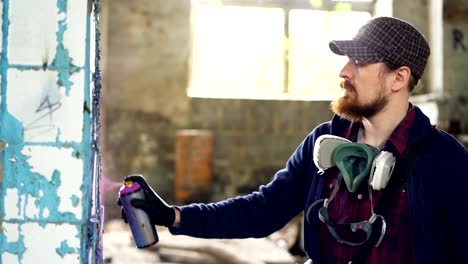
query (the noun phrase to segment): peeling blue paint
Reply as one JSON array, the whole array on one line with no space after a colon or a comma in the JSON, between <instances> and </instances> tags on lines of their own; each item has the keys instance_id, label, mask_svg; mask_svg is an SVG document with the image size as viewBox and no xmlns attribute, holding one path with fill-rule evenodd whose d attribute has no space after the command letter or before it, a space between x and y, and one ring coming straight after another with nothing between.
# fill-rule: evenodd
<instances>
[{"instance_id":1,"label":"peeling blue paint","mask_svg":"<svg viewBox=\"0 0 468 264\"><path fill-rule=\"evenodd\" d=\"M75 196L77 195L72 195L71 199L72 203L72 206L76 208L78 205L80 200L79 197Z\"/></svg>"},{"instance_id":2,"label":"peeling blue paint","mask_svg":"<svg viewBox=\"0 0 468 264\"><path fill-rule=\"evenodd\" d=\"M3 246L2 244L2 248L3 252L6 252L17 255L20 257L25 251L24 240L24 235L20 235L20 236L17 242L5 242Z\"/></svg>"},{"instance_id":3,"label":"peeling blue paint","mask_svg":"<svg viewBox=\"0 0 468 264\"><path fill-rule=\"evenodd\" d=\"M59 212L59 207L61 198L58 194L58 189L62 183L60 171L54 170L49 180L44 176L38 173L34 172L28 162L29 157L22 154L21 149L12 146L5 148L5 153L6 157L16 157L12 160L8 159L4 164L4 169L5 175L3 181L3 188L12 188L17 189L19 198L18 205L18 210L25 221L32 220L46 220L50 222L78 222L77 217L73 214L67 212L63 213ZM35 204L39 211L38 216L27 216L26 212L30 197L36 198ZM45 209L48 209L48 216L44 215Z\"/></svg>"},{"instance_id":4,"label":"peeling blue paint","mask_svg":"<svg viewBox=\"0 0 468 264\"><path fill-rule=\"evenodd\" d=\"M72 156L72 157L76 158L80 158L81 157L77 156L76 157L77 153L84 152L85 148L82 143L80 143L72 141L56 141L54 142L25 142L25 145L32 146L56 147L59 148L69 148L73 149Z\"/></svg>"},{"instance_id":5,"label":"peeling blue paint","mask_svg":"<svg viewBox=\"0 0 468 264\"><path fill-rule=\"evenodd\" d=\"M69 1L66 0L58 0L57 2L57 6L59 10L59 12L63 12L66 13L67 6L67 2Z\"/></svg>"},{"instance_id":6,"label":"peeling blue paint","mask_svg":"<svg viewBox=\"0 0 468 264\"><path fill-rule=\"evenodd\" d=\"M0 109L0 140L7 143L1 156L3 163L3 176L0 195L0 217L4 220L6 214L4 205L6 190L13 189L17 192L18 198L16 206L17 212L8 215L20 215L17 219L9 219L5 222L18 224L18 241L9 242L7 235L0 230L0 264L2 264L2 253L6 252L17 255L19 263L23 263L23 255L26 250L23 236L35 234L25 234L21 231L23 224L33 222L44 228L51 223L60 224L64 223L75 224L78 231L75 236L80 240L80 247L70 247L65 239L55 251L63 258L66 254L79 253L82 263L87 263L89 256L93 256L98 253L91 251L101 249L96 245L101 235L98 231L90 234L89 226L93 204L89 197L94 195L94 184L90 175L95 167L89 159L92 153L91 146L91 113L84 110L82 142L71 142L61 141L62 131L58 130L54 142L25 142L23 135L24 128L21 122L8 112L7 107L8 69L16 69L22 71L32 71L47 70L57 71L58 77L57 84L65 89L65 94L69 96L73 84L69 77L81 70L85 71L84 87L75 87L79 89L84 89L85 104L91 101L90 86L90 32L91 18L88 14L86 21L87 30L86 35L86 63L83 68L75 66L70 55L63 42L65 33L67 29L67 6L68 0L55 0L59 15L65 14L62 20L58 21L56 56L46 69L43 65L9 65L7 59L9 27L9 16L10 0L3 0L2 31L2 43L3 47L0 64L2 102ZM29 162L30 157L22 153L27 146L42 146L72 149L72 157L83 160L83 184L79 187L83 198L73 194L70 198L73 207L78 207L81 201L83 216L80 220L73 212L59 212L60 199L67 199L59 196L58 189L66 179L58 169L54 170L51 175L42 175L34 171ZM35 211L34 215L26 208L34 202Z\"/></svg>"},{"instance_id":7,"label":"peeling blue paint","mask_svg":"<svg viewBox=\"0 0 468 264\"><path fill-rule=\"evenodd\" d=\"M21 216L23 216L25 221L34 219L44 223L44 220L55 222L77 222L78 220L74 214L68 213L59 213L60 196L58 194L58 189L62 183L61 174L58 170L54 170L49 181L47 177L38 173L34 172L28 162L29 157L23 154L22 151L25 146L23 139L23 128L21 123L15 118L8 113L1 114L0 140L8 143L4 150L3 156L4 174L2 188L2 193L6 193L6 189L17 189L19 198L17 202L17 206ZM31 219L26 216L26 205L28 204L30 197L36 198L35 204L39 211L39 215ZM84 147L80 144L71 142L72 143L54 143L63 148L66 144L74 149L80 149ZM0 202L4 204L4 194L0 198ZM43 215L46 208L48 211L48 216ZM2 209L1 214L2 218L6 215ZM48 145L42 143L36 145Z\"/></svg>"},{"instance_id":8,"label":"peeling blue paint","mask_svg":"<svg viewBox=\"0 0 468 264\"><path fill-rule=\"evenodd\" d=\"M23 257L23 255L26 250L26 248L24 242L24 236L22 233L21 235L22 225L19 225L19 231L20 233L17 244L17 250L18 259L21 261Z\"/></svg>"},{"instance_id":9,"label":"peeling blue paint","mask_svg":"<svg viewBox=\"0 0 468 264\"><path fill-rule=\"evenodd\" d=\"M9 64L8 67L8 69L15 69L21 71L27 71L31 70L38 71L42 71L46 69L52 70L56 70L59 68L55 65L52 65L48 67L44 68L44 66L42 65L23 65L13 64ZM81 70L85 68L72 65L71 68L71 73L79 72Z\"/></svg>"},{"instance_id":10,"label":"peeling blue paint","mask_svg":"<svg viewBox=\"0 0 468 264\"><path fill-rule=\"evenodd\" d=\"M25 65L9 64L8 67L10 69L16 69L20 71L37 70L35 71L44 70L43 66L41 65Z\"/></svg>"},{"instance_id":11,"label":"peeling blue paint","mask_svg":"<svg viewBox=\"0 0 468 264\"><path fill-rule=\"evenodd\" d=\"M11 115L7 112L3 112L0 118L0 127L3 129L0 129L0 140L1 140L10 144L16 144L14 145L22 144L23 142L23 128L22 123L18 121L15 117Z\"/></svg>"},{"instance_id":12,"label":"peeling blue paint","mask_svg":"<svg viewBox=\"0 0 468 264\"><path fill-rule=\"evenodd\" d=\"M6 113L6 98L7 76L7 71L8 65L7 56L8 46L9 24L9 0L3 0L2 25L2 40L1 65L1 95L2 99L1 108L1 113Z\"/></svg>"},{"instance_id":13,"label":"peeling blue paint","mask_svg":"<svg viewBox=\"0 0 468 264\"><path fill-rule=\"evenodd\" d=\"M8 242L6 236L2 233L0 233L0 253L7 252L11 254L17 255L19 260L21 260L24 253L26 249L24 243L24 235L19 235L18 240L19 241L13 242ZM21 226L19 226L19 231L21 230ZM0 263L2 263L1 258L0 259Z\"/></svg>"},{"instance_id":14,"label":"peeling blue paint","mask_svg":"<svg viewBox=\"0 0 468 264\"><path fill-rule=\"evenodd\" d=\"M78 72L81 69L72 64L72 60L67 49L64 48L63 42L64 32L68 29L66 22L66 15L65 18L59 21L57 34L57 40L56 55L50 67L50 69L58 70L58 86L65 86L65 94L69 95L71 88L72 84L73 84L70 80L70 76L74 73ZM68 0L57 0L57 6L59 10L59 13L66 13L67 5Z\"/></svg>"},{"instance_id":15,"label":"peeling blue paint","mask_svg":"<svg viewBox=\"0 0 468 264\"><path fill-rule=\"evenodd\" d=\"M66 240L62 240L64 241L61 241L60 247L56 248L56 252L63 258L66 254L70 254L77 253L78 250L76 248L72 247L69 246Z\"/></svg>"},{"instance_id":16,"label":"peeling blue paint","mask_svg":"<svg viewBox=\"0 0 468 264\"><path fill-rule=\"evenodd\" d=\"M4 183L8 181L13 182L12 177L8 175L6 168L6 164L11 163L16 161L16 157L11 155L11 153L7 150L11 150L15 146L22 144L23 138L23 128L21 124L18 120L8 113L2 111L2 115L0 117L1 122L0 125L0 140L6 142L7 144L2 154L2 161L4 165L3 178ZM8 185L3 183L0 187L1 187L0 206L1 204L3 208L6 190ZM3 220L5 217L5 211L0 209L0 216ZM20 201L18 201L16 206L20 206Z\"/></svg>"}]
</instances>

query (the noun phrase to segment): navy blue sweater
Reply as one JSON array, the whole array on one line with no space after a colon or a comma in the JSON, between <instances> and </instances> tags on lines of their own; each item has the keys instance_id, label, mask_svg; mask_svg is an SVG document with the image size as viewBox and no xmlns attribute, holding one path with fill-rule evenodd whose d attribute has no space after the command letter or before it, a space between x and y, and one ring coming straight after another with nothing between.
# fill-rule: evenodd
<instances>
[{"instance_id":1,"label":"navy blue sweater","mask_svg":"<svg viewBox=\"0 0 468 264\"><path fill-rule=\"evenodd\" d=\"M415 107L416 117L409 136L409 146L431 131L435 130L408 180L408 193L412 223L414 261L419 264L468 263L468 197L464 194L468 193L468 152L461 144L448 134L433 127L419 108ZM260 186L258 191L245 196L228 199L220 202L207 204L192 204L180 207L182 221L179 229L170 228L173 234L181 234L203 238L232 238L265 237L281 228L302 211L306 210L315 201L321 198L323 180L313 162L314 143L318 136L325 134L341 135L350 125L348 120L335 115L332 121L321 124L307 136L288 160L285 168L278 171L272 181L265 185ZM318 218L311 217L311 222L304 221L304 245L306 253L316 264L320 264L320 244L318 234ZM313 210L311 215L318 215Z\"/></svg>"}]
</instances>

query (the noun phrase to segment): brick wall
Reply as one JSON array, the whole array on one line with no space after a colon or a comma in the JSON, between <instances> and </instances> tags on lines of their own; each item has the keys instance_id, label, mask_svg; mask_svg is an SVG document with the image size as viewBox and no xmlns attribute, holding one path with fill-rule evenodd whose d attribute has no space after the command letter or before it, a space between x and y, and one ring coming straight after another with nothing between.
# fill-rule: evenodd
<instances>
[{"instance_id":1,"label":"brick wall","mask_svg":"<svg viewBox=\"0 0 468 264\"><path fill-rule=\"evenodd\" d=\"M328 109L329 102L266 100L218 99L211 99L193 98L191 102L192 109L191 116L191 127L199 129L206 129L212 131L214 138L213 175L214 179L213 196L215 200L250 192L258 189L259 185L267 183L274 175L277 170L284 167L288 158L309 132L317 125L330 119L332 115Z\"/></svg>"}]
</instances>

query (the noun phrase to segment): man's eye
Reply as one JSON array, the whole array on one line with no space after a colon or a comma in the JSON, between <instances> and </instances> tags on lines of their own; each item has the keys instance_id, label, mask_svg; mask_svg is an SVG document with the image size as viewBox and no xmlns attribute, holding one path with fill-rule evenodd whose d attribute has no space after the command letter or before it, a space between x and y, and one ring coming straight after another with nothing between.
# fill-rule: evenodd
<instances>
[{"instance_id":1,"label":"man's eye","mask_svg":"<svg viewBox=\"0 0 468 264\"><path fill-rule=\"evenodd\" d=\"M363 61L359 60L354 60L354 64L358 66L363 66L367 65L367 63Z\"/></svg>"},{"instance_id":2,"label":"man's eye","mask_svg":"<svg viewBox=\"0 0 468 264\"><path fill-rule=\"evenodd\" d=\"M358 65L362 65L365 63L362 61L358 60L354 60L354 64Z\"/></svg>"}]
</instances>

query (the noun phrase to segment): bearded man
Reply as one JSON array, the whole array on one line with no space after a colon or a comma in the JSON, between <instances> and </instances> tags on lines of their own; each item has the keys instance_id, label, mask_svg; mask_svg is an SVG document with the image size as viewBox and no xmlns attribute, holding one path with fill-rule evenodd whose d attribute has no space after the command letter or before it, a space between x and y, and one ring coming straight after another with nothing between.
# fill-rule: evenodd
<instances>
[{"instance_id":1,"label":"bearded man","mask_svg":"<svg viewBox=\"0 0 468 264\"><path fill-rule=\"evenodd\" d=\"M316 127L303 141L289 159L284 169L279 170L272 181L250 194L210 204L191 204L183 206L169 206L149 187L142 176L131 175L125 180L138 182L145 189L146 200L133 200L133 205L147 212L153 224L167 226L172 233L204 238L233 238L264 237L280 229L299 213L304 212L304 249L312 264L359 263L381 264L392 263L468 263L468 203L464 194L468 191L468 152L455 138L433 126L420 109L409 101L411 93L423 74L430 52L429 45L421 33L407 22L391 17L377 17L366 23L352 40L330 41L330 48L335 54L347 56L348 61L339 74L342 79L343 96L330 104L335 114L332 120Z\"/></svg>"}]
</instances>

